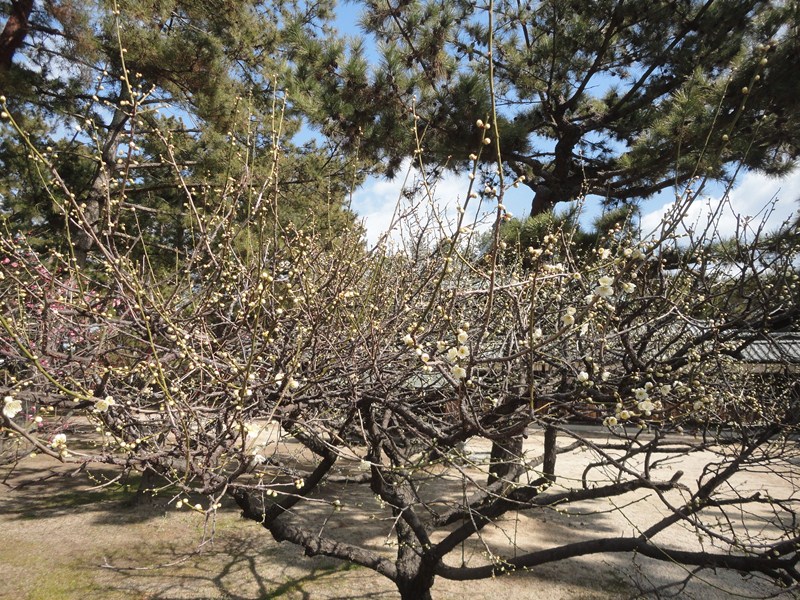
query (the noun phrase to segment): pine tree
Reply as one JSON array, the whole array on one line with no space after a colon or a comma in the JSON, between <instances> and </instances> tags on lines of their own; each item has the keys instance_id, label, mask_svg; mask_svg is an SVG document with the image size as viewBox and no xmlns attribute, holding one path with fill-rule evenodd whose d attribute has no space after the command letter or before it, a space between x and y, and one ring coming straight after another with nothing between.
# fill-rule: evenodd
<instances>
[{"instance_id":1,"label":"pine tree","mask_svg":"<svg viewBox=\"0 0 800 600\"><path fill-rule=\"evenodd\" d=\"M500 158L508 177L523 177L533 193L532 214L550 211L556 204L588 194L601 196L608 204L632 202L697 177L728 181L740 166L774 175L785 174L796 162L800 137L797 73L800 66L799 5L795 0L780 3L757 0L652 0L600 1L572 0L471 2L466 0L383 2L365 1L364 27L381 42L382 62L373 78L353 97L355 107L328 115L361 132L362 149L386 161L390 172L417 149L408 129L408 111L413 107L427 156L456 169L465 166L468 155L478 149L483 132L475 123L492 115L489 69L490 38L496 108ZM480 160L491 163L498 159L494 142L484 148Z\"/></svg>"},{"instance_id":2,"label":"pine tree","mask_svg":"<svg viewBox=\"0 0 800 600\"><path fill-rule=\"evenodd\" d=\"M8 118L3 122L0 143L0 204L12 228L46 244L61 238L68 221L73 251L82 258L112 221L133 239L145 239L165 248L181 248L188 234L181 227L188 193L202 210L219 211L234 188L250 188L255 196L277 167L284 185L269 198L280 224L336 229L353 220L344 202L353 183L358 181L358 170L336 145L323 140L298 147L290 141L302 124L297 105L285 95L299 66L297 47L330 36L331 2L279 5L258 1L147 0L86 3L67 2L17 3L4 7L6 25L0 40L0 85Z\"/></svg>"}]
</instances>

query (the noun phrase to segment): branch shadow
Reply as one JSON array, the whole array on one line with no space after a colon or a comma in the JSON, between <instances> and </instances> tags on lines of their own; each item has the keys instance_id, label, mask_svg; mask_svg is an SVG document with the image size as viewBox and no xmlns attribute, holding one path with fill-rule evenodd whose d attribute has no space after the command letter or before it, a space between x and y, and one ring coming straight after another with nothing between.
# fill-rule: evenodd
<instances>
[{"instance_id":1,"label":"branch shadow","mask_svg":"<svg viewBox=\"0 0 800 600\"><path fill-rule=\"evenodd\" d=\"M138 475L121 479L119 470L115 468L93 468L89 471L69 469L62 465L43 467L34 459L16 467L0 489L0 506L5 505L6 516L22 520L58 518L78 511L94 513L98 523L124 524L145 521L162 516L165 510L165 502L137 502Z\"/></svg>"},{"instance_id":2,"label":"branch shadow","mask_svg":"<svg viewBox=\"0 0 800 600\"><path fill-rule=\"evenodd\" d=\"M188 555L176 544L165 545L148 555L148 560L168 566L163 569L134 567L109 568L104 586L108 591L126 594L145 591L149 600L169 600L176 597L194 600L206 598L224 598L232 600L262 600L282 598L314 599L321 588L342 587L342 591L334 590L334 595L325 594L328 599L340 598L367 599L393 598L396 593L388 579L385 585L376 585L376 575L368 570L325 557L304 558L298 561L296 547L274 543L257 530L250 531L237 527L227 528L215 537L214 542L195 554ZM128 553L124 552L109 557L112 563L126 561Z\"/></svg>"}]
</instances>

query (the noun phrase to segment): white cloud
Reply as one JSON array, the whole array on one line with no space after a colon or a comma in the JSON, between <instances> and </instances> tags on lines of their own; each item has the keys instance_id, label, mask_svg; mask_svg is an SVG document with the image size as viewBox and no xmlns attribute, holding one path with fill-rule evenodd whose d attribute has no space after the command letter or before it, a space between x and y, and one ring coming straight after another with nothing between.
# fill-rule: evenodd
<instances>
[{"instance_id":1,"label":"white cloud","mask_svg":"<svg viewBox=\"0 0 800 600\"><path fill-rule=\"evenodd\" d=\"M363 186L353 193L351 207L360 217L365 227L367 234L367 240L370 246L374 245L385 231L389 229L402 192L402 177L400 176L390 180L371 178Z\"/></svg>"},{"instance_id":2,"label":"white cloud","mask_svg":"<svg viewBox=\"0 0 800 600\"><path fill-rule=\"evenodd\" d=\"M687 209L683 220L684 226L697 230L707 224L711 216L716 214L718 234L723 237L746 236L752 233L763 224L764 231L774 231L787 221L795 217L800 207L800 168L781 178L772 178L762 174L749 172L742 177L740 182L725 196L723 189L714 195L696 198ZM641 221L641 228L644 236L660 231L662 219L675 207L675 202L669 202L643 215Z\"/></svg>"},{"instance_id":3,"label":"white cloud","mask_svg":"<svg viewBox=\"0 0 800 600\"><path fill-rule=\"evenodd\" d=\"M430 188L432 199L422 190L410 199L403 190L418 188L421 183L419 172L411 167L411 160L406 160L395 179L371 178L353 194L352 208L363 220L367 233L368 244L372 246L387 232L389 239L399 241L410 224L418 227L426 223L437 228L436 235L450 235L457 216L457 207L463 204L469 190L469 179L466 173L456 174L448 171ZM800 210L800 168L782 178L772 178L753 172L747 173L726 197L722 189L697 199L688 207L683 224L696 230L706 224L710 215L718 211L718 233L724 237L735 235L746 219L751 233L763 220L766 232L775 230ZM641 224L642 234L658 233L665 215L674 208L673 194L665 193L644 205L654 207L642 215ZM527 213L530 193L526 187L524 190L510 190L504 202L513 212L521 216ZM478 209L478 200L470 200L464 222L472 226ZM483 202L477 229L484 230L488 225L485 214L497 205ZM444 231L438 229L438 224L430 220L433 214L438 215L444 226ZM398 215L404 215L402 228L398 224Z\"/></svg>"},{"instance_id":4,"label":"white cloud","mask_svg":"<svg viewBox=\"0 0 800 600\"><path fill-rule=\"evenodd\" d=\"M436 181L429 182L426 190L419 172L410 166L410 160L405 160L396 178L391 180L371 178L353 194L351 207L361 218L366 228L368 246L374 246L385 233L389 239L399 242L410 229L416 235L423 227L436 239L451 234L457 220L459 206L463 206L469 192L470 181L466 172L458 174L449 171ZM486 211L497 206L493 203L480 205L480 199L471 199L467 206L463 225L475 226L479 231L486 227ZM415 194L405 193L410 190L416 190ZM476 214L480 217L476 225Z\"/></svg>"}]
</instances>

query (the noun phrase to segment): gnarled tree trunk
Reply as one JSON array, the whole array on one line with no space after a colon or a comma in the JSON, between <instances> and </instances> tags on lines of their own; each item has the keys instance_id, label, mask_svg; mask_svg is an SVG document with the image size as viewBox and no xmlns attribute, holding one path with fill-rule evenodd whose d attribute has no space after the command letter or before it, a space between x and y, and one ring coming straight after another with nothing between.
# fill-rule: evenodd
<instances>
[{"instance_id":1,"label":"gnarled tree trunk","mask_svg":"<svg viewBox=\"0 0 800 600\"><path fill-rule=\"evenodd\" d=\"M511 479L515 479L518 474L513 472L519 470L515 468L520 462L522 454L524 437L521 435L516 435L504 440L497 440L493 442L490 457L490 466L488 480L487 482L489 486L497 481L508 477L512 475Z\"/></svg>"}]
</instances>

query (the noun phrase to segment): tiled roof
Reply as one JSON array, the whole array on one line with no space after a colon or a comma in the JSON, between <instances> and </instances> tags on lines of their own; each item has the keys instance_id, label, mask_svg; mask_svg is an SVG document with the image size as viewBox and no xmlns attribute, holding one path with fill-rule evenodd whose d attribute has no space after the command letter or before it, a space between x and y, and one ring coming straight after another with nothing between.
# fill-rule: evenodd
<instances>
[{"instance_id":1,"label":"tiled roof","mask_svg":"<svg viewBox=\"0 0 800 600\"><path fill-rule=\"evenodd\" d=\"M745 345L739 350L738 355L744 362L755 363L800 363L800 334L794 333L776 333L762 334Z\"/></svg>"}]
</instances>

